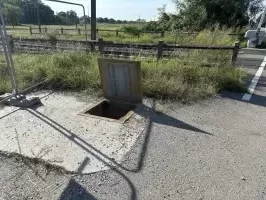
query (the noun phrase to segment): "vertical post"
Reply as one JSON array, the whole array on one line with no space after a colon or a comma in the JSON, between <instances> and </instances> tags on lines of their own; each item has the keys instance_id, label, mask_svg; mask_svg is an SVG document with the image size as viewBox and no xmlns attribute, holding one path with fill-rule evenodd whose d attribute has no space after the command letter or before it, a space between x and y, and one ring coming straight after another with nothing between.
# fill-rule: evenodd
<instances>
[{"instance_id":1,"label":"vertical post","mask_svg":"<svg viewBox=\"0 0 266 200\"><path fill-rule=\"evenodd\" d=\"M39 6L38 0L36 0L35 3L36 3L37 15L38 24L39 30L40 35L42 33L40 19Z\"/></svg>"},{"instance_id":2,"label":"vertical post","mask_svg":"<svg viewBox=\"0 0 266 200\"><path fill-rule=\"evenodd\" d=\"M119 31L117 28L116 33L116 37L118 37Z\"/></svg>"},{"instance_id":3,"label":"vertical post","mask_svg":"<svg viewBox=\"0 0 266 200\"><path fill-rule=\"evenodd\" d=\"M30 25L29 29L31 37L33 35L32 28Z\"/></svg>"},{"instance_id":4,"label":"vertical post","mask_svg":"<svg viewBox=\"0 0 266 200\"><path fill-rule=\"evenodd\" d=\"M61 28L61 29L61 33L63 36L64 32L63 28Z\"/></svg>"},{"instance_id":5,"label":"vertical post","mask_svg":"<svg viewBox=\"0 0 266 200\"><path fill-rule=\"evenodd\" d=\"M158 60L162 59L163 55L163 43L164 45L163 41L159 41L157 48L157 60Z\"/></svg>"},{"instance_id":6,"label":"vertical post","mask_svg":"<svg viewBox=\"0 0 266 200\"><path fill-rule=\"evenodd\" d=\"M99 52L102 53L103 53L104 47L103 38L99 38L98 41Z\"/></svg>"},{"instance_id":7,"label":"vertical post","mask_svg":"<svg viewBox=\"0 0 266 200\"><path fill-rule=\"evenodd\" d=\"M96 31L97 26L96 23L96 0L91 0L91 40L96 40L97 36Z\"/></svg>"},{"instance_id":8,"label":"vertical post","mask_svg":"<svg viewBox=\"0 0 266 200\"><path fill-rule=\"evenodd\" d=\"M0 5L0 37L2 38L3 48L7 64L8 67L11 80L12 88L12 94L17 94L18 92L18 87L16 75L15 71L14 66L12 55L10 51L10 48L7 36L6 27L3 14L1 2Z\"/></svg>"},{"instance_id":9,"label":"vertical post","mask_svg":"<svg viewBox=\"0 0 266 200\"><path fill-rule=\"evenodd\" d=\"M98 36L99 32L99 29L96 29L96 33Z\"/></svg>"},{"instance_id":10,"label":"vertical post","mask_svg":"<svg viewBox=\"0 0 266 200\"><path fill-rule=\"evenodd\" d=\"M233 52L231 63L233 66L237 64L236 63L239 51L240 47L240 43L238 42L236 42L234 47Z\"/></svg>"},{"instance_id":11,"label":"vertical post","mask_svg":"<svg viewBox=\"0 0 266 200\"><path fill-rule=\"evenodd\" d=\"M78 28L78 34L81 35L81 30L82 29Z\"/></svg>"},{"instance_id":12,"label":"vertical post","mask_svg":"<svg viewBox=\"0 0 266 200\"><path fill-rule=\"evenodd\" d=\"M10 50L11 53L14 53L14 41L12 35L10 35L9 34L8 39Z\"/></svg>"},{"instance_id":13,"label":"vertical post","mask_svg":"<svg viewBox=\"0 0 266 200\"><path fill-rule=\"evenodd\" d=\"M52 50L56 50L57 43L57 39L51 39L50 42L51 42L51 46Z\"/></svg>"},{"instance_id":14,"label":"vertical post","mask_svg":"<svg viewBox=\"0 0 266 200\"><path fill-rule=\"evenodd\" d=\"M47 33L47 27L45 27L45 33Z\"/></svg>"}]
</instances>

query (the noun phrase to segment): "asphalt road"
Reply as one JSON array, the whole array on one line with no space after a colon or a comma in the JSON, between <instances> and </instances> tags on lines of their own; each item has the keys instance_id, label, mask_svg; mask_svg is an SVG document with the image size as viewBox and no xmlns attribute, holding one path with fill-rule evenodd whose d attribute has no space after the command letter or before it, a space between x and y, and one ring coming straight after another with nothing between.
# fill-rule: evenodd
<instances>
[{"instance_id":1,"label":"asphalt road","mask_svg":"<svg viewBox=\"0 0 266 200\"><path fill-rule=\"evenodd\" d=\"M46 168L41 164L36 164L14 157L0 156L0 199L8 200L12 199L83 200L133 200L137 199L142 200L168 199L175 200L209 199L234 200L266 200L266 194L266 107L266 71L263 72L253 96L250 101L242 101L244 94L224 93L214 98L189 105L183 105L170 103L154 102L154 109L148 109L149 122L146 129L130 152L125 158L123 164L110 170L82 176L64 174L52 169ZM251 80L257 71L266 53L250 52L250 54L241 54L239 60L249 72Z\"/></svg>"}]
</instances>

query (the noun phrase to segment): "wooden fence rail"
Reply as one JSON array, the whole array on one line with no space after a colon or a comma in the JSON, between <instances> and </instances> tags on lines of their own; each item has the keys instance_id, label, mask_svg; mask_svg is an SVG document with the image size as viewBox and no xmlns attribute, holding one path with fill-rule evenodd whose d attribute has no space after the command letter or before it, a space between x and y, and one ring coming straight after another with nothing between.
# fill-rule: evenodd
<instances>
[{"instance_id":1,"label":"wooden fence rail","mask_svg":"<svg viewBox=\"0 0 266 200\"><path fill-rule=\"evenodd\" d=\"M85 29L79 28L53 28L55 29L46 27L39 29L38 27L34 27L30 26L27 28L7 28L8 31L13 31L11 30L20 31L29 31L30 35L37 34L45 34L49 32L50 31L57 31L61 33L59 34L67 34L68 31L71 31L72 33L76 33L80 36L83 31L85 34ZM98 34L101 32L113 32L116 36L117 38L119 35L119 33L127 33L129 32L117 29L98 29L96 30ZM168 31L141 31L140 34L161 34L159 35L163 38ZM194 32L181 32L181 31L177 33L179 34L186 35L194 35L198 33ZM92 31L88 29L87 31L89 32Z\"/></svg>"},{"instance_id":2,"label":"wooden fence rail","mask_svg":"<svg viewBox=\"0 0 266 200\"><path fill-rule=\"evenodd\" d=\"M44 39L12 38L11 36L10 42L13 52L16 52L16 46L32 49L50 49L54 50L58 49L65 50L77 50L77 48L81 50L95 49L95 47L98 47L99 52L104 54L109 52L116 54L128 54L135 55L142 51L149 51L151 55L156 55L157 59L161 59L165 56L169 55L169 52L174 52L179 49L208 50L232 51L232 55L231 60L232 65L235 65L240 48L240 43L236 42L234 46L218 46L180 45L166 44L162 41L160 41L156 44L138 44L118 43L111 41L105 41L101 38L96 41L91 41L85 42L87 41L71 40L50 40Z\"/></svg>"}]
</instances>

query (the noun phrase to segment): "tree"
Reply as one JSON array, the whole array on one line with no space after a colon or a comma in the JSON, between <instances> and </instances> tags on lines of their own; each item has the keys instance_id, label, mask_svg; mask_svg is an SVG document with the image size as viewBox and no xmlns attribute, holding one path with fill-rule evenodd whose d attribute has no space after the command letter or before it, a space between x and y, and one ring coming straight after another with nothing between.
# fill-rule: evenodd
<instances>
[{"instance_id":1,"label":"tree","mask_svg":"<svg viewBox=\"0 0 266 200\"><path fill-rule=\"evenodd\" d=\"M112 18L110 18L109 21L110 24L116 24L116 20Z\"/></svg>"},{"instance_id":2,"label":"tree","mask_svg":"<svg viewBox=\"0 0 266 200\"><path fill-rule=\"evenodd\" d=\"M66 16L67 24L69 25L73 25L76 24L74 25L78 24L79 20L79 19L76 12L72 10L66 12Z\"/></svg>"},{"instance_id":3,"label":"tree","mask_svg":"<svg viewBox=\"0 0 266 200\"><path fill-rule=\"evenodd\" d=\"M18 24L21 16L21 9L19 7L6 3L4 3L3 10L5 18L7 24L12 24L14 26Z\"/></svg>"},{"instance_id":4,"label":"tree","mask_svg":"<svg viewBox=\"0 0 266 200\"><path fill-rule=\"evenodd\" d=\"M178 16L180 24L184 27L187 27L195 29L200 29L209 26L217 25L231 27L239 26L243 26L248 24L248 19L253 16L262 8L263 4L263 0L185 0L181 1L177 0L174 0L178 11Z\"/></svg>"},{"instance_id":5,"label":"tree","mask_svg":"<svg viewBox=\"0 0 266 200\"><path fill-rule=\"evenodd\" d=\"M109 23L109 18L105 18L107 17L103 18L104 23Z\"/></svg>"},{"instance_id":6,"label":"tree","mask_svg":"<svg viewBox=\"0 0 266 200\"><path fill-rule=\"evenodd\" d=\"M4 7L4 12L5 18L8 24L15 25L19 23L28 24L38 24L38 17L41 24L49 24L76 25L79 23L84 24L84 16L79 17L76 12L72 10L65 12L60 12L55 15L54 11L48 6L43 3L42 0L0 0L0 3L3 3ZM136 23L136 21L117 20L110 18L105 17L105 18L100 17L96 19L98 23L109 23L113 24L120 23L118 24L125 23L123 24L130 23ZM91 19L90 17L86 16L86 23L90 23Z\"/></svg>"},{"instance_id":7,"label":"tree","mask_svg":"<svg viewBox=\"0 0 266 200\"><path fill-rule=\"evenodd\" d=\"M55 19L54 11L48 6L43 4L40 0L22 0L21 7L22 11L22 15L21 19L22 23L27 24L37 24L38 22L38 15L39 13L41 25L42 24L55 24L56 20Z\"/></svg>"}]
</instances>

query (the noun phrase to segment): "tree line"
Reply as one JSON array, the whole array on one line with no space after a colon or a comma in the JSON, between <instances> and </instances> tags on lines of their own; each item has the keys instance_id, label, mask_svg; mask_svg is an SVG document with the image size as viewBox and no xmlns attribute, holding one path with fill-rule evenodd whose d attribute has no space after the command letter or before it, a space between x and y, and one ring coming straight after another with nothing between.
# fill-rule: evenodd
<instances>
[{"instance_id":1,"label":"tree line","mask_svg":"<svg viewBox=\"0 0 266 200\"><path fill-rule=\"evenodd\" d=\"M264 0L172 0L175 4L176 8L176 13L166 13L166 7L164 6L158 9L159 13L159 19L145 24L142 28L147 31L176 30L196 31L208 28L219 27L217 28L238 27L242 27L248 25L250 19L255 17L258 12L262 11L264 6L263 3Z\"/></svg>"},{"instance_id":2,"label":"tree line","mask_svg":"<svg viewBox=\"0 0 266 200\"><path fill-rule=\"evenodd\" d=\"M13 25L24 24L36 24L40 23L46 25L69 25L84 24L84 16L79 17L75 11L71 10L66 12L62 12L56 13L48 6L42 3L41 0L2 0L5 20L7 24ZM100 17L96 19L98 23L122 24L136 23L136 21L118 20L111 18L104 18ZM90 23L90 17L86 16L87 23Z\"/></svg>"},{"instance_id":3,"label":"tree line","mask_svg":"<svg viewBox=\"0 0 266 200\"><path fill-rule=\"evenodd\" d=\"M146 23L141 23L141 29L145 31L161 31L182 30L195 31L210 27L242 27L248 24L250 18L254 17L257 13L263 9L263 0L173 0L176 7L176 13L167 13L165 5L164 7L158 9L159 13L159 20ZM48 6L42 3L41 0L1 0L4 8L4 15L8 24L16 25L19 24L38 24L38 12L39 14L39 19L41 24L69 25L80 24L84 23L84 17L79 17L75 11L60 12L55 14L53 10ZM123 24L135 24L138 22L145 22L145 20L131 21L121 20L117 20L110 18L104 18L100 17L96 19L98 23ZM90 17L86 16L86 19L89 24L90 21Z\"/></svg>"}]
</instances>

